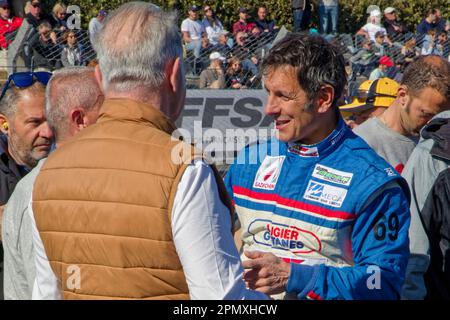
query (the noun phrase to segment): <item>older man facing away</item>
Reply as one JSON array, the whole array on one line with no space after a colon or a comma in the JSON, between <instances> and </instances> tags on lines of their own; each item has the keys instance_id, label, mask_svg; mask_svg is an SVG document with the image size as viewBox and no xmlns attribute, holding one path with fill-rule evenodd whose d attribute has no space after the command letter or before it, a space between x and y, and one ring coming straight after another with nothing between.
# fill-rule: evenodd
<instances>
[{"instance_id":1,"label":"older man facing away","mask_svg":"<svg viewBox=\"0 0 450 320\"><path fill-rule=\"evenodd\" d=\"M33 234L37 255L36 280L33 291L33 299L189 299L220 299L265 298L266 296L246 289L243 279L243 270L232 234L233 220L230 202L216 169L208 165L193 147L171 136L175 129L173 124L183 109L186 93L181 40L174 13L164 11L153 4L142 2L128 2L110 14L94 45L100 62L96 69L96 76L104 91L105 99L97 123L82 132L53 153L44 164L34 186L32 205L37 228ZM70 281L68 272L79 274L78 281Z\"/></svg>"}]
</instances>

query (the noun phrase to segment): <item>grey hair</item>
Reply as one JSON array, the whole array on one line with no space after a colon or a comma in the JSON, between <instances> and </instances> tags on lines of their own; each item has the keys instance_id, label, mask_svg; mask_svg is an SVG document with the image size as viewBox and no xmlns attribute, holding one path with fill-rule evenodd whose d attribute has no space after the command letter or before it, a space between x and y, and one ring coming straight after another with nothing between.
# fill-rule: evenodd
<instances>
[{"instance_id":1,"label":"grey hair","mask_svg":"<svg viewBox=\"0 0 450 320\"><path fill-rule=\"evenodd\" d=\"M0 113L10 120L14 120L17 110L17 105L20 99L27 93L33 95L45 92L45 87L40 82L36 81L31 86L24 88L18 88L11 82L8 89L0 102Z\"/></svg>"},{"instance_id":2,"label":"grey hair","mask_svg":"<svg viewBox=\"0 0 450 320\"><path fill-rule=\"evenodd\" d=\"M93 45L97 55L103 80L104 91L111 90L122 92L131 90L139 86L149 87L153 89L158 89L165 80L165 68L168 61L182 56L181 36L177 24L177 16L175 12L165 12L154 4L142 2L130 2L123 5L106 17L102 30L93 38Z\"/></svg>"},{"instance_id":3,"label":"grey hair","mask_svg":"<svg viewBox=\"0 0 450 320\"><path fill-rule=\"evenodd\" d=\"M88 112L99 106L99 97L103 94L95 78L94 72L94 68L86 67L67 67L54 72L53 75L47 85L46 94L46 105L45 112L47 121L54 133L57 141L68 135L68 117L71 110L77 107L81 108Z\"/></svg>"}]
</instances>

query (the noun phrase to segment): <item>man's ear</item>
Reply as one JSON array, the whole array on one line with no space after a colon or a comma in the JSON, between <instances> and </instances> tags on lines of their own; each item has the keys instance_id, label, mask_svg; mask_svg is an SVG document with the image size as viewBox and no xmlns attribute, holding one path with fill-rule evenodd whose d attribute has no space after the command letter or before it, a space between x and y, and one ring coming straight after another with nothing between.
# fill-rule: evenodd
<instances>
[{"instance_id":1,"label":"man's ear","mask_svg":"<svg viewBox=\"0 0 450 320\"><path fill-rule=\"evenodd\" d=\"M404 85L400 85L397 91L397 98L400 104L401 109L405 110L410 100L410 97L408 87L407 87Z\"/></svg>"},{"instance_id":2,"label":"man's ear","mask_svg":"<svg viewBox=\"0 0 450 320\"><path fill-rule=\"evenodd\" d=\"M103 78L102 73L100 69L99 65L96 65L94 70L94 74L97 82L100 88L104 91L102 80Z\"/></svg>"},{"instance_id":3,"label":"man's ear","mask_svg":"<svg viewBox=\"0 0 450 320\"><path fill-rule=\"evenodd\" d=\"M166 70L167 78L169 82L169 85L173 92L176 92L182 89L180 87L181 83L179 78L183 76L182 71L183 65L182 58L178 57L173 60L170 61L167 65Z\"/></svg>"},{"instance_id":4,"label":"man's ear","mask_svg":"<svg viewBox=\"0 0 450 320\"><path fill-rule=\"evenodd\" d=\"M7 118L2 114L0 114L0 132L6 135L9 133L9 122Z\"/></svg>"},{"instance_id":5,"label":"man's ear","mask_svg":"<svg viewBox=\"0 0 450 320\"><path fill-rule=\"evenodd\" d=\"M322 85L320 89L316 101L318 108L318 112L321 113L325 113L332 107L334 99L335 94L334 89L331 85Z\"/></svg>"},{"instance_id":6,"label":"man's ear","mask_svg":"<svg viewBox=\"0 0 450 320\"><path fill-rule=\"evenodd\" d=\"M71 122L70 129L70 133L73 135L78 132L85 128L87 125L85 124L84 117L85 115L83 109L79 108L75 108L70 111L70 124Z\"/></svg>"}]
</instances>

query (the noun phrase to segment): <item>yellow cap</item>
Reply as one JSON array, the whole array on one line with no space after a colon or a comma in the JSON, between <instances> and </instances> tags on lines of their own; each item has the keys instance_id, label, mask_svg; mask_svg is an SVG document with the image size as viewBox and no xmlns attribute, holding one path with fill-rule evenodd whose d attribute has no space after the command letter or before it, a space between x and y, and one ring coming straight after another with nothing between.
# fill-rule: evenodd
<instances>
[{"instance_id":1,"label":"yellow cap","mask_svg":"<svg viewBox=\"0 0 450 320\"><path fill-rule=\"evenodd\" d=\"M373 81L371 80L364 81L360 86L358 90L358 95L353 99L352 103L338 107L342 113L344 111L351 112L358 112L367 110L371 108L378 107L388 107L395 101L399 84L395 81L389 78L381 78Z\"/></svg>"}]
</instances>

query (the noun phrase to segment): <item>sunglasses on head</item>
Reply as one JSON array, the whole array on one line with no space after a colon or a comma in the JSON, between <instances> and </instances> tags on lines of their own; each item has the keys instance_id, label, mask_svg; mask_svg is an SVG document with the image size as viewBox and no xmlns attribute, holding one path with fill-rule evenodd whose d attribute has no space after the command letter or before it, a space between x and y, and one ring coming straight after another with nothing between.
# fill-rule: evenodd
<instances>
[{"instance_id":1,"label":"sunglasses on head","mask_svg":"<svg viewBox=\"0 0 450 320\"><path fill-rule=\"evenodd\" d=\"M0 98L0 102L6 93L9 87L11 82L18 88L26 88L32 86L35 80L46 86L53 73L41 71L43 72L19 72L11 74L3 87Z\"/></svg>"}]
</instances>

